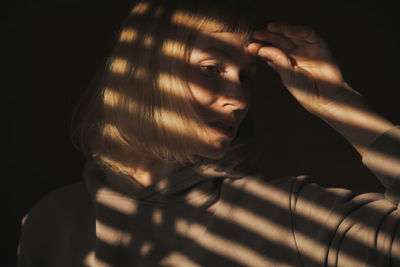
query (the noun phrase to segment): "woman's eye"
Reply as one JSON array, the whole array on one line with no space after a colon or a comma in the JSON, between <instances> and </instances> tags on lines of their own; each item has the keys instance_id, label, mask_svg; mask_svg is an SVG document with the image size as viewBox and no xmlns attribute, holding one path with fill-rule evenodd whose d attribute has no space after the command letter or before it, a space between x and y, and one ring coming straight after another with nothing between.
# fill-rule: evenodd
<instances>
[{"instance_id":1,"label":"woman's eye","mask_svg":"<svg viewBox=\"0 0 400 267\"><path fill-rule=\"evenodd\" d=\"M211 76L215 76L221 74L222 72L221 67L218 65L205 65L200 67L202 72L207 75Z\"/></svg>"}]
</instances>

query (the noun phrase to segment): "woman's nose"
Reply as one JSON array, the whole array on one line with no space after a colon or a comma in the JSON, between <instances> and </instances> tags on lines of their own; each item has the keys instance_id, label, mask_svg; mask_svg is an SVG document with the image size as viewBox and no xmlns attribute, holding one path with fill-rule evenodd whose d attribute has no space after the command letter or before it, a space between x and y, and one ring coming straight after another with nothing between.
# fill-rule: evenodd
<instances>
[{"instance_id":1,"label":"woman's nose","mask_svg":"<svg viewBox=\"0 0 400 267\"><path fill-rule=\"evenodd\" d=\"M219 104L225 109L238 110L245 110L248 105L248 95L245 93L243 84L242 83L239 74L233 75L224 81L224 85L222 85L223 89L221 94L218 100Z\"/></svg>"}]
</instances>

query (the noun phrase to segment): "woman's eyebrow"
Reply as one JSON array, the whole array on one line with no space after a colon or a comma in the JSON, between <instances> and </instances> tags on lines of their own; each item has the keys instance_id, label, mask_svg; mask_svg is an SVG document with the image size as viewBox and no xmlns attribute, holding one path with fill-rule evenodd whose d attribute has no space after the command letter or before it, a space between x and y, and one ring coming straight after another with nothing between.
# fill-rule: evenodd
<instances>
[{"instance_id":1,"label":"woman's eyebrow","mask_svg":"<svg viewBox=\"0 0 400 267\"><path fill-rule=\"evenodd\" d=\"M223 49L216 47L209 47L207 48L206 48L202 51L207 52L216 53L228 60L233 61L231 60L235 58L235 56L234 54L227 51ZM255 60L253 61L249 61L247 65L249 66L256 65L257 65L257 61Z\"/></svg>"}]
</instances>

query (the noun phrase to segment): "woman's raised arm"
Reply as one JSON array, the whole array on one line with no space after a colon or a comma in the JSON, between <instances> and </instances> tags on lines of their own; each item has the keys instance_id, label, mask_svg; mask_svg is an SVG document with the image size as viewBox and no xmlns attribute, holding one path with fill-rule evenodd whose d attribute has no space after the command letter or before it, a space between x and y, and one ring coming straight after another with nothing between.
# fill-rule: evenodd
<instances>
[{"instance_id":1,"label":"woman's raised arm","mask_svg":"<svg viewBox=\"0 0 400 267\"><path fill-rule=\"evenodd\" d=\"M266 30L257 31L253 34L254 42L249 44L248 49L251 54L259 57L279 73L283 83L290 92L305 109L322 119L347 139L362 156L364 151L377 137L395 126L392 123L375 112L361 94L351 88L344 80L340 70L335 61L326 43L310 28L303 26L297 26L282 22L274 22L269 24ZM272 45L265 45L265 41Z\"/></svg>"}]
</instances>

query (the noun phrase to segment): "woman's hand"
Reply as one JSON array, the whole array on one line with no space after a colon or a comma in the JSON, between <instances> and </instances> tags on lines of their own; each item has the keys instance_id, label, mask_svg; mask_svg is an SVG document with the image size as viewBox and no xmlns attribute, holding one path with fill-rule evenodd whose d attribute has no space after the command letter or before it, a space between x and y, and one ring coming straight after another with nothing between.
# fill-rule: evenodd
<instances>
[{"instance_id":1,"label":"woman's hand","mask_svg":"<svg viewBox=\"0 0 400 267\"><path fill-rule=\"evenodd\" d=\"M313 30L307 27L291 25L283 22L275 22L268 25L267 30L257 31L253 34L254 41L248 45L248 52L262 59L280 74L283 83L290 92L305 109L322 119L344 136L357 150L361 155L364 147L368 146L375 138L394 125L376 113L359 93L351 88L344 80L340 70L326 44ZM264 45L259 42L266 42L273 45Z\"/></svg>"},{"instance_id":2,"label":"woman's hand","mask_svg":"<svg viewBox=\"0 0 400 267\"><path fill-rule=\"evenodd\" d=\"M283 83L304 108L316 115L323 109L335 103L340 103L347 102L344 98L353 96L360 95L345 84L342 75L329 50L325 42L310 28L303 26L296 26L281 22L275 22L268 25L267 30L260 31L256 31L253 36L255 40L271 43L274 46L265 46L260 43L256 42L249 44L248 49L250 53L261 58L270 66L280 74Z\"/></svg>"}]
</instances>

